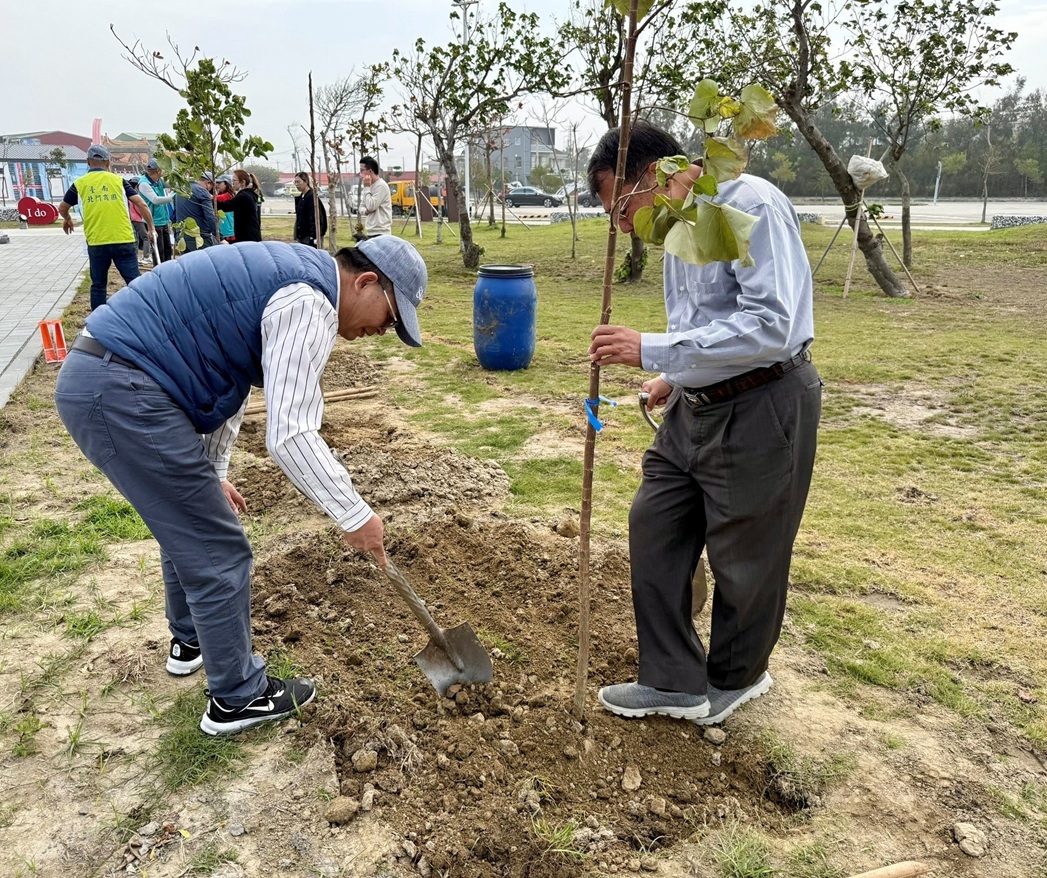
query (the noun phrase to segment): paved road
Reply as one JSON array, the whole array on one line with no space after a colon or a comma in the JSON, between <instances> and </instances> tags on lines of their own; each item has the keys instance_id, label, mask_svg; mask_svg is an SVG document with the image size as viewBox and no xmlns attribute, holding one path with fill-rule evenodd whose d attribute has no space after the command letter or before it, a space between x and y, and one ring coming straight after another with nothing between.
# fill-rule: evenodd
<instances>
[{"instance_id":1,"label":"paved road","mask_svg":"<svg viewBox=\"0 0 1047 878\"><path fill-rule=\"evenodd\" d=\"M946 228L967 227L983 229L988 227L981 226L982 206L981 201L940 201L935 205L928 199L915 199L911 206L913 226ZM1038 216L1047 215L1047 201L996 201L989 199L986 212L986 222L991 222L993 215ZM798 212L818 213L823 216L827 224L838 225L845 213L840 199L830 200L801 199L794 203ZM866 193L866 204L877 203L883 205L885 216L879 220L884 227L901 227L901 201L895 198L877 198L873 188Z\"/></svg>"},{"instance_id":2,"label":"paved road","mask_svg":"<svg viewBox=\"0 0 1047 878\"><path fill-rule=\"evenodd\" d=\"M23 230L8 230L2 233L10 235L10 243L0 245L0 407L5 405L11 394L29 371L42 350L38 324L44 319L57 319L74 296L87 263L82 231L67 237L58 226Z\"/></svg>"}]
</instances>

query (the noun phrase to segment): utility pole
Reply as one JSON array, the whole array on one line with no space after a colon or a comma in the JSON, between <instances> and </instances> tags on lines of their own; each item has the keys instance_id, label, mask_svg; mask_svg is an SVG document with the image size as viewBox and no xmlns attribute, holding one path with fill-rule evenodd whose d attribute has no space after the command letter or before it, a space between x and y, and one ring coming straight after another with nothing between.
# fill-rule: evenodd
<instances>
[{"instance_id":1,"label":"utility pole","mask_svg":"<svg viewBox=\"0 0 1047 878\"><path fill-rule=\"evenodd\" d=\"M470 166L469 133L466 129L463 136L464 150L464 172L465 204L466 214L471 217L470 198ZM463 36L463 48L467 53L469 41L469 29L468 24L469 6L478 5L479 0L452 0L452 4L459 8L462 14Z\"/></svg>"}]
</instances>

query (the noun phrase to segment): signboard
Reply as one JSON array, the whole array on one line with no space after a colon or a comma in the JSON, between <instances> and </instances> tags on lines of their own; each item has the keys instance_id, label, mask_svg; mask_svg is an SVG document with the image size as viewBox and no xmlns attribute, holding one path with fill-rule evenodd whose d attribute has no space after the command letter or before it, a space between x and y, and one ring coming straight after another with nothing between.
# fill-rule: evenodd
<instances>
[{"instance_id":1,"label":"signboard","mask_svg":"<svg viewBox=\"0 0 1047 878\"><path fill-rule=\"evenodd\" d=\"M42 201L31 196L25 196L18 201L17 208L19 215L25 218L27 223L31 225L48 225L54 223L59 217L58 209L51 203Z\"/></svg>"}]
</instances>

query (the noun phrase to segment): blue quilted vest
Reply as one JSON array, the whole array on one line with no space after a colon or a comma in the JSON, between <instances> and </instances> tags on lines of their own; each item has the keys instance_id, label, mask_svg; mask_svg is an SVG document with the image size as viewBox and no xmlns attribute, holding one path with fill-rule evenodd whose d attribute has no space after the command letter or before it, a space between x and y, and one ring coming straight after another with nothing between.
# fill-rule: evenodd
<instances>
[{"instance_id":1,"label":"blue quilted vest","mask_svg":"<svg viewBox=\"0 0 1047 878\"><path fill-rule=\"evenodd\" d=\"M90 314L85 323L91 335L113 352L132 361L159 383L185 412L198 432L210 433L238 411L252 386L263 386L261 362L261 316L271 296L282 287L301 281L321 291L336 309L338 301L338 272L333 258L324 251L302 245L271 242L213 246L164 263L135 280Z\"/></svg>"}]
</instances>

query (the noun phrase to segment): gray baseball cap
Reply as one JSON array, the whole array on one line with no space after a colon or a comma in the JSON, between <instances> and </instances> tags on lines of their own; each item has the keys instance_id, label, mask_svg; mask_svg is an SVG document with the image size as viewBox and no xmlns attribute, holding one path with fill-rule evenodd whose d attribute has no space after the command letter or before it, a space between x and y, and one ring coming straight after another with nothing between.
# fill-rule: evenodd
<instances>
[{"instance_id":1,"label":"gray baseball cap","mask_svg":"<svg viewBox=\"0 0 1047 878\"><path fill-rule=\"evenodd\" d=\"M157 160L155 158L149 160L146 166L146 170L148 171L161 170Z\"/></svg>"},{"instance_id":2,"label":"gray baseball cap","mask_svg":"<svg viewBox=\"0 0 1047 878\"><path fill-rule=\"evenodd\" d=\"M232 185L232 177L227 174L223 174L216 177L216 182L223 182Z\"/></svg>"},{"instance_id":3,"label":"gray baseball cap","mask_svg":"<svg viewBox=\"0 0 1047 878\"><path fill-rule=\"evenodd\" d=\"M209 181L214 181L214 175L210 171L205 171L201 173L200 178Z\"/></svg>"},{"instance_id":4,"label":"gray baseball cap","mask_svg":"<svg viewBox=\"0 0 1047 878\"><path fill-rule=\"evenodd\" d=\"M87 158L105 161L110 161L110 154L107 148L99 144L91 144L87 151Z\"/></svg>"},{"instance_id":5,"label":"gray baseball cap","mask_svg":"<svg viewBox=\"0 0 1047 878\"><path fill-rule=\"evenodd\" d=\"M414 246L400 238L390 235L381 235L358 242L357 247L392 283L399 315L396 331L402 342L413 347L422 347L417 308L423 297L427 286L428 276L424 261Z\"/></svg>"}]
</instances>

